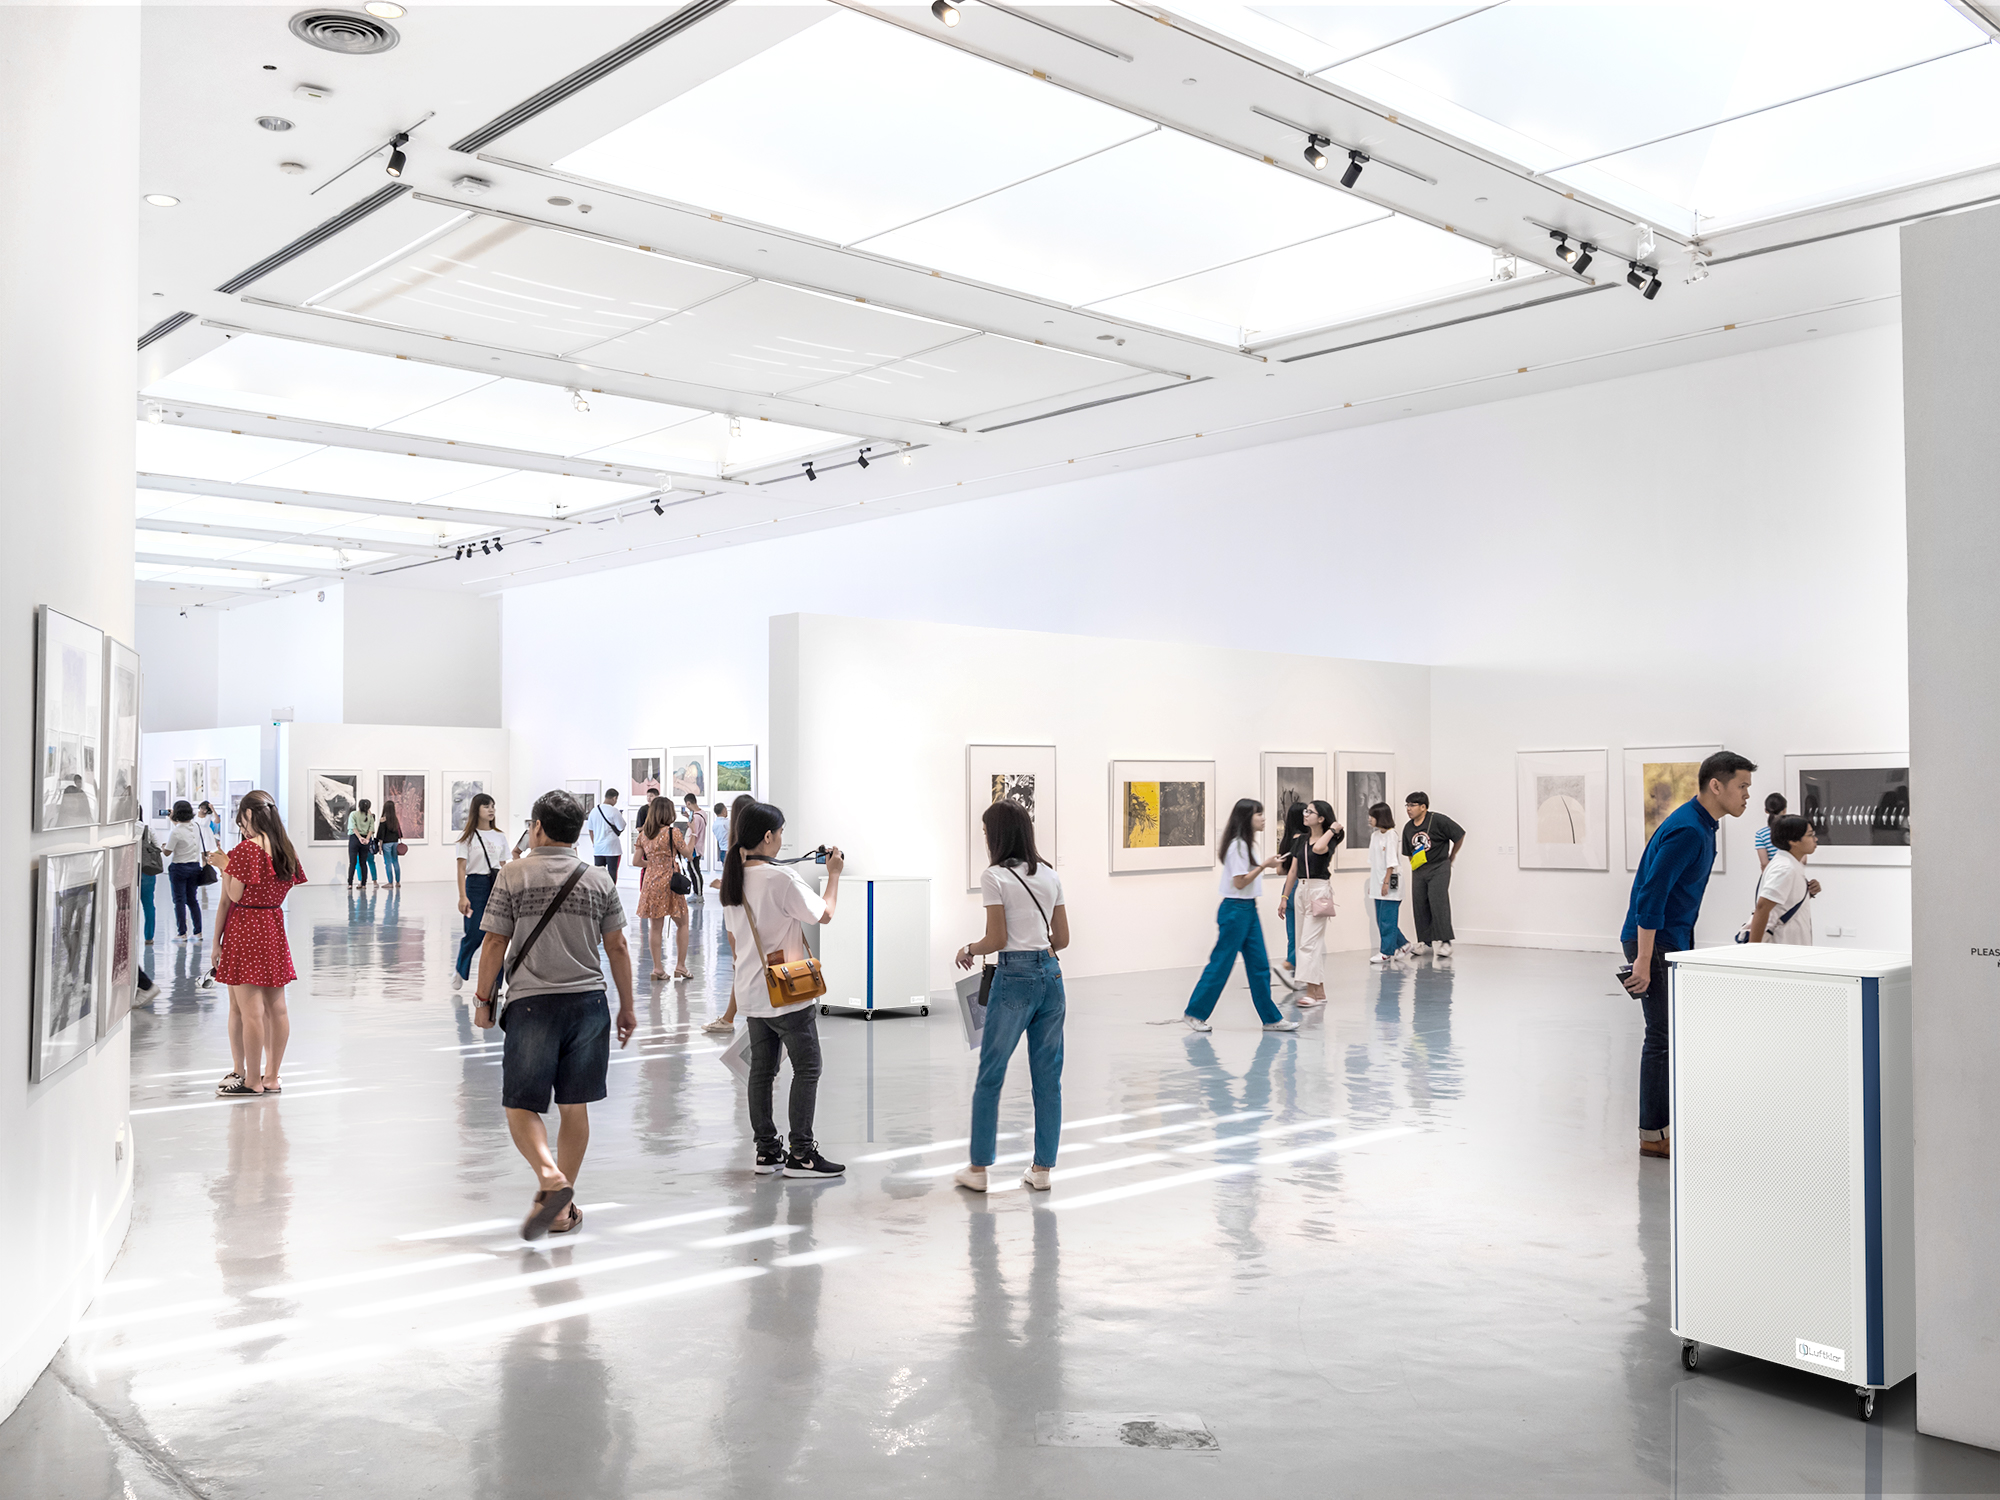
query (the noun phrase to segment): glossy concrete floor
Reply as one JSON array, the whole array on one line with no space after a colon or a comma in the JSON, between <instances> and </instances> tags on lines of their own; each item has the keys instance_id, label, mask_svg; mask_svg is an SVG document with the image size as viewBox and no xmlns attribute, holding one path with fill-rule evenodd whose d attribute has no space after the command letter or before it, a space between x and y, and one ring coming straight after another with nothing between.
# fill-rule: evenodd
<instances>
[{"instance_id":1,"label":"glossy concrete floor","mask_svg":"<svg viewBox=\"0 0 2000 1500\"><path fill-rule=\"evenodd\" d=\"M692 983L642 985L640 1039L616 1058L580 1187L589 1220L578 1239L529 1250L513 1234L531 1184L503 1130L496 1051L447 984L459 924L444 886L360 898L308 887L292 901L294 1035L281 1100L217 1102L226 1000L196 987L197 951L159 945L163 1002L132 1017L138 1205L124 1254L84 1327L0 1434L0 1495L38 1497L256 1497L966 1496L1960 1494L2000 1492L2000 1455L1917 1436L1907 1384L1861 1425L1845 1385L1713 1352L1687 1375L1667 1326L1667 1171L1635 1156L1636 1007L1614 991L1606 956L1474 948L1406 972L1339 955L1330 1004L1294 1036L1262 1034L1239 981L1208 1037L1144 1023L1179 1013L1191 975L1168 971L1070 985L1064 1152L1054 1193L975 1196L953 1188L973 1066L949 1004L925 1019L826 1020L820 1132L845 1181L754 1178L740 1090L698 1028L718 1004L717 925L698 919ZM1156 1414L1212 1432L1212 1452L1045 1445L1053 1414ZM1025 1065L1003 1108L1003 1153L1026 1149Z\"/></svg>"}]
</instances>

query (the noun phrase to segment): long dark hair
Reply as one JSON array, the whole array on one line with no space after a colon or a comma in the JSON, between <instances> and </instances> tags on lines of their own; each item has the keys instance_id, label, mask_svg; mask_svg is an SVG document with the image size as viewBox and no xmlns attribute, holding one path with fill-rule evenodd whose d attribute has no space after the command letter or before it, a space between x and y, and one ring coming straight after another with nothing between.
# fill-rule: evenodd
<instances>
[{"instance_id":1,"label":"long dark hair","mask_svg":"<svg viewBox=\"0 0 2000 1500\"><path fill-rule=\"evenodd\" d=\"M990 804L981 815L991 865L1004 865L1017 860L1025 862L1027 875L1032 876L1044 861L1035 844L1032 817L1019 804L1003 800Z\"/></svg>"},{"instance_id":2,"label":"long dark hair","mask_svg":"<svg viewBox=\"0 0 2000 1500\"><path fill-rule=\"evenodd\" d=\"M1255 856L1253 818L1263 812L1263 803L1253 798L1241 798L1235 804L1225 825L1218 847L1218 858L1225 860L1232 845L1240 839L1253 860Z\"/></svg>"},{"instance_id":3,"label":"long dark hair","mask_svg":"<svg viewBox=\"0 0 2000 1500\"><path fill-rule=\"evenodd\" d=\"M1305 833L1304 816L1305 802L1301 800L1292 804L1286 815L1281 835L1280 849L1288 851L1295 847L1297 839Z\"/></svg>"},{"instance_id":4,"label":"long dark hair","mask_svg":"<svg viewBox=\"0 0 2000 1500\"><path fill-rule=\"evenodd\" d=\"M1323 799L1314 799L1310 804L1322 819L1322 832L1333 830L1339 821L1331 803ZM1344 841L1345 833L1343 828L1339 833L1332 835L1329 844L1329 851Z\"/></svg>"},{"instance_id":5,"label":"long dark hair","mask_svg":"<svg viewBox=\"0 0 2000 1500\"><path fill-rule=\"evenodd\" d=\"M262 835L269 845L269 853L274 873L280 881L292 881L301 868L295 849L284 828L274 800L269 793L261 790L252 790L240 800L238 814L239 827L247 824L253 835Z\"/></svg>"},{"instance_id":6,"label":"long dark hair","mask_svg":"<svg viewBox=\"0 0 2000 1500\"><path fill-rule=\"evenodd\" d=\"M379 818L378 833L386 840L400 841L404 837L395 801L385 798Z\"/></svg>"},{"instance_id":7,"label":"long dark hair","mask_svg":"<svg viewBox=\"0 0 2000 1500\"><path fill-rule=\"evenodd\" d=\"M498 829L497 806L494 798L489 794L482 791L474 795L468 805L465 826L457 842L462 844L471 842L480 828L480 812L482 807L495 807L495 828Z\"/></svg>"},{"instance_id":8,"label":"long dark hair","mask_svg":"<svg viewBox=\"0 0 2000 1500\"><path fill-rule=\"evenodd\" d=\"M772 831L782 830L785 820L782 811L774 805L753 800L750 805L733 812L730 821L730 844L721 879L720 900L723 906L740 906L744 904L745 850L756 849Z\"/></svg>"}]
</instances>

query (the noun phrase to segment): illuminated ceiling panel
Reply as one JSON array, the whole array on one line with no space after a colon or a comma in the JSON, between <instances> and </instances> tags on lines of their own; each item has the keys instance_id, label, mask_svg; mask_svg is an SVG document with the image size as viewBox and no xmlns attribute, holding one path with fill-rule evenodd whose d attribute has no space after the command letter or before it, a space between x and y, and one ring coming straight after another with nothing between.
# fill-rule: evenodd
<instances>
[{"instance_id":1,"label":"illuminated ceiling panel","mask_svg":"<svg viewBox=\"0 0 2000 1500\"><path fill-rule=\"evenodd\" d=\"M734 419L721 414L708 414L638 439L582 456L604 462L622 462L671 468L690 473L721 475L741 473L765 465L821 452L856 441L853 436L755 419Z\"/></svg>"},{"instance_id":2,"label":"illuminated ceiling panel","mask_svg":"<svg viewBox=\"0 0 2000 1500\"><path fill-rule=\"evenodd\" d=\"M493 377L433 365L276 338L240 334L147 387L141 394L168 404L184 402L362 427L378 426L489 383Z\"/></svg>"},{"instance_id":3,"label":"illuminated ceiling panel","mask_svg":"<svg viewBox=\"0 0 2000 1500\"><path fill-rule=\"evenodd\" d=\"M317 451L314 445L139 420L136 424L137 471L225 482L245 482L260 473Z\"/></svg>"},{"instance_id":4,"label":"illuminated ceiling panel","mask_svg":"<svg viewBox=\"0 0 2000 1500\"><path fill-rule=\"evenodd\" d=\"M370 540L431 543L490 533L492 527L323 509L304 504L282 503L141 489L136 492L136 515L142 518L185 523L259 529L282 535L325 533L366 542Z\"/></svg>"},{"instance_id":5,"label":"illuminated ceiling panel","mask_svg":"<svg viewBox=\"0 0 2000 1500\"><path fill-rule=\"evenodd\" d=\"M142 553L229 562L240 567L288 568L333 571L342 567L386 559L390 553L290 542L265 541L208 535L197 532L178 533L146 530L137 533L136 550Z\"/></svg>"},{"instance_id":6,"label":"illuminated ceiling panel","mask_svg":"<svg viewBox=\"0 0 2000 1500\"><path fill-rule=\"evenodd\" d=\"M698 410L594 392L580 386L576 391L524 381L500 379L467 394L440 403L386 427L390 430L455 441L567 456L623 442L701 414Z\"/></svg>"},{"instance_id":7,"label":"illuminated ceiling panel","mask_svg":"<svg viewBox=\"0 0 2000 1500\"><path fill-rule=\"evenodd\" d=\"M516 471L449 496L448 504L542 518L591 510L653 491L655 487L599 481L530 471Z\"/></svg>"},{"instance_id":8,"label":"illuminated ceiling panel","mask_svg":"<svg viewBox=\"0 0 2000 1500\"><path fill-rule=\"evenodd\" d=\"M133 565L136 582L188 587L231 588L237 589L271 587L297 581L303 574L254 568L233 568L167 565L140 562Z\"/></svg>"},{"instance_id":9,"label":"illuminated ceiling panel","mask_svg":"<svg viewBox=\"0 0 2000 1500\"><path fill-rule=\"evenodd\" d=\"M264 486L410 503L440 499L513 471L490 466L355 449L323 447L291 461L256 473L254 482Z\"/></svg>"},{"instance_id":10,"label":"illuminated ceiling panel","mask_svg":"<svg viewBox=\"0 0 2000 1500\"><path fill-rule=\"evenodd\" d=\"M865 413L884 415L908 414L932 422L954 422L1032 401L1074 394L1132 378L1135 373L1127 366L993 335L982 335L927 354L812 388L811 398Z\"/></svg>"}]
</instances>

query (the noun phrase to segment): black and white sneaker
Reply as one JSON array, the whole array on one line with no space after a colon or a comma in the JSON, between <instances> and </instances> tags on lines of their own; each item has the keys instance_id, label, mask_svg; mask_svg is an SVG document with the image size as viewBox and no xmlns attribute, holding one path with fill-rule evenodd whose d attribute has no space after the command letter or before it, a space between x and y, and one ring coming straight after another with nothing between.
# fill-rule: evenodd
<instances>
[{"instance_id":1,"label":"black and white sneaker","mask_svg":"<svg viewBox=\"0 0 2000 1500\"><path fill-rule=\"evenodd\" d=\"M789 1177L828 1178L844 1174L844 1165L834 1163L827 1160L814 1147L802 1152L789 1152L783 1162L784 1175Z\"/></svg>"},{"instance_id":2,"label":"black and white sneaker","mask_svg":"<svg viewBox=\"0 0 2000 1500\"><path fill-rule=\"evenodd\" d=\"M786 1163L785 1154L779 1150L765 1150L760 1148L756 1154L755 1171L758 1175L767 1175L780 1172Z\"/></svg>"}]
</instances>

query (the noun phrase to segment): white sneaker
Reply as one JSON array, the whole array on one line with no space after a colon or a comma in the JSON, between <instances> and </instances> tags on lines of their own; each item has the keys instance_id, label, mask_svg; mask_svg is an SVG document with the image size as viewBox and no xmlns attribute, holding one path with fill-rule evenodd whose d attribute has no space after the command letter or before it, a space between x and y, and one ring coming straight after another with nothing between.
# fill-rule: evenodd
<instances>
[{"instance_id":1,"label":"white sneaker","mask_svg":"<svg viewBox=\"0 0 2000 1500\"><path fill-rule=\"evenodd\" d=\"M1439 942L1435 948L1435 955L1441 957L1449 957L1452 952L1452 944L1449 942Z\"/></svg>"},{"instance_id":2,"label":"white sneaker","mask_svg":"<svg viewBox=\"0 0 2000 1500\"><path fill-rule=\"evenodd\" d=\"M461 990L465 981L454 969L452 973L450 987L453 992L457 992Z\"/></svg>"},{"instance_id":3,"label":"white sneaker","mask_svg":"<svg viewBox=\"0 0 2000 1500\"><path fill-rule=\"evenodd\" d=\"M1024 1186L1032 1190L1045 1191L1050 1190L1050 1169L1031 1165L1023 1174L1021 1181Z\"/></svg>"},{"instance_id":4,"label":"white sneaker","mask_svg":"<svg viewBox=\"0 0 2000 1500\"><path fill-rule=\"evenodd\" d=\"M988 1174L986 1168L967 1165L959 1169L954 1175L955 1184L983 1194L988 1191Z\"/></svg>"},{"instance_id":5,"label":"white sneaker","mask_svg":"<svg viewBox=\"0 0 2000 1500\"><path fill-rule=\"evenodd\" d=\"M1378 952L1370 955L1369 962L1373 964L1381 964L1387 961L1387 956Z\"/></svg>"},{"instance_id":6,"label":"white sneaker","mask_svg":"<svg viewBox=\"0 0 2000 1500\"><path fill-rule=\"evenodd\" d=\"M1423 942L1413 942L1405 946L1404 952L1413 957L1420 956L1424 953L1427 945Z\"/></svg>"},{"instance_id":7,"label":"white sneaker","mask_svg":"<svg viewBox=\"0 0 2000 1500\"><path fill-rule=\"evenodd\" d=\"M1296 1032L1299 1028L1299 1024L1296 1020L1288 1019L1282 1019L1277 1022L1265 1024L1262 1029L1267 1032Z\"/></svg>"},{"instance_id":8,"label":"white sneaker","mask_svg":"<svg viewBox=\"0 0 2000 1500\"><path fill-rule=\"evenodd\" d=\"M1181 1018L1190 1032L1207 1033L1212 1032L1212 1025L1208 1022L1185 1012Z\"/></svg>"}]
</instances>

